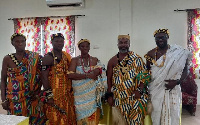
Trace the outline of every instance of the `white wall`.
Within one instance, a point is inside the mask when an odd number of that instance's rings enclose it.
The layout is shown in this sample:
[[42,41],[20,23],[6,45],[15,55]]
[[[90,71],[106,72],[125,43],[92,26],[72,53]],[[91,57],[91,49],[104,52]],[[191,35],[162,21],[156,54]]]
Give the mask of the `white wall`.
[[[83,8],[70,9],[64,8],[51,9],[46,6],[45,0],[0,0],[0,35],[1,33],[0,42],[0,66],[4,56],[9,53],[14,52],[14,48],[10,45],[10,37],[13,33],[13,22],[7,19],[9,18],[26,17],[56,16],[81,15],[87,15],[84,17],[80,17],[76,19],[76,42],[82,38],[87,38],[92,41],[90,54],[97,57],[106,65],[108,61],[117,51],[117,36],[120,34],[130,34],[131,38],[131,47],[130,49],[142,56],[149,50],[155,47],[155,41],[154,43],[153,33],[156,29],[161,28],[168,28],[170,32],[169,44],[178,44],[186,48],[187,36],[187,16],[186,12],[174,12],[175,9],[192,9],[200,7],[200,0],[85,0],[85,7]],[[100,48],[98,49],[94,49],[94,45]],[[80,53],[77,49],[77,55]],[[196,83],[198,84],[200,89],[200,83]]]
[[200,90],[200,79],[195,79],[195,83],[196,82],[198,86],[198,91],[197,89],[198,93],[197,96],[198,94],[197,99],[197,105],[200,105],[200,96],[199,98],[200,94],[199,96]]

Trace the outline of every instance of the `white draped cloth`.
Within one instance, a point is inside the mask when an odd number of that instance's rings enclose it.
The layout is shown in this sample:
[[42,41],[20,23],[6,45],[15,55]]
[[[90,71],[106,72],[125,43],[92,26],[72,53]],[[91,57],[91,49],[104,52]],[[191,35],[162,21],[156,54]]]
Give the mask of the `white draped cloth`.
[[[149,85],[149,89],[153,106],[153,111],[151,115],[153,123],[153,125],[178,125],[180,124],[181,112],[181,108],[182,98],[180,85],[176,85],[171,91],[167,90],[166,89],[165,84],[167,84],[168,83],[164,81],[167,80],[175,80],[180,79],[186,62],[187,58],[190,57],[190,52],[187,50],[177,45],[173,45],[175,46],[170,46],[170,49],[167,50],[165,62],[163,67],[158,67],[153,64],[152,66],[151,64],[152,79],[151,83]],[[161,64],[163,60],[163,56],[162,56],[157,60],[157,64],[160,65]]]

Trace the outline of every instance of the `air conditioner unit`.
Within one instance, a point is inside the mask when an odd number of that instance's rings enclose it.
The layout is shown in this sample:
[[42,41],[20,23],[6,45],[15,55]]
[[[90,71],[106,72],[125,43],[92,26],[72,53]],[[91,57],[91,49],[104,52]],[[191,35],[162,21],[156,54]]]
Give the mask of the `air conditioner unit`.
[[47,6],[52,7],[83,7],[84,5],[84,0],[46,0]]

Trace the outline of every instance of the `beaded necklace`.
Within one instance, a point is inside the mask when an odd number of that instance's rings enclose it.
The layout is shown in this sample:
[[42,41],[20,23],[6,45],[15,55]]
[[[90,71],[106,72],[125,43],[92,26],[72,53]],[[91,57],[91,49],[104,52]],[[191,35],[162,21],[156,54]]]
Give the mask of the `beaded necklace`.
[[[155,59],[152,60],[152,63],[156,65],[158,67],[163,67],[164,65],[164,64],[166,57],[166,52],[163,56],[163,60],[161,64],[159,65],[157,64],[156,59],[157,58],[156,55],[157,57],[158,47],[156,47],[155,55]],[[167,50],[170,48],[169,44]]]
[[127,66],[130,56],[128,53],[128,59],[125,60],[125,65],[122,65],[120,62],[119,57],[119,53],[118,51],[117,57],[118,63],[120,67],[120,69],[123,75],[127,72],[128,72],[129,68]]
[[[82,55],[81,56],[81,61],[82,71],[83,69],[84,73],[88,73],[91,72],[91,66],[90,55],[88,53],[88,60],[87,65],[85,70],[85,68],[83,64],[84,63]],[[90,69],[87,71],[85,71],[89,66],[90,66]]]

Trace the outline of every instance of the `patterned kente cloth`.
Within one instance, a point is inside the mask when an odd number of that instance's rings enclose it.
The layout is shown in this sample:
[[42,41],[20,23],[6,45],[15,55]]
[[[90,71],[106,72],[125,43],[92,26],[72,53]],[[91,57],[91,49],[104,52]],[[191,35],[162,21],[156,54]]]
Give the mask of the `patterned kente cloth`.
[[[127,56],[118,64],[113,68],[113,90],[115,102],[114,103],[117,108],[119,108],[126,121],[128,125],[141,125],[143,122],[144,117],[146,114],[146,108],[148,96],[145,91],[147,90],[145,89],[141,90],[144,92],[140,98],[138,99],[134,99],[133,92],[133,91],[138,90],[138,88],[143,81],[145,88],[147,87],[148,83],[150,80],[150,76],[147,71],[144,63],[141,57],[136,54],[133,52],[129,52]],[[128,71],[124,73],[123,72],[122,67],[128,67]]]
[[[44,114],[43,112],[38,110],[37,105],[38,105],[38,101],[35,97],[35,99],[31,101],[31,96],[32,98],[34,97],[30,95],[37,95],[40,91],[41,87],[40,76],[40,67],[41,57],[37,53],[29,51],[26,50],[22,62],[16,63],[17,67],[15,68],[8,68],[7,75],[8,82],[7,83],[7,87],[6,96],[9,101],[10,105],[10,109],[8,112],[9,115],[14,115],[30,117],[30,123],[39,125],[44,123],[45,121]],[[14,62],[18,62],[17,61],[15,57],[14,54],[9,54],[9,55]]]
[[[105,70],[102,70],[102,75],[98,77],[98,80],[89,79],[89,78],[81,80],[72,80],[72,84],[74,91],[75,105],[76,109],[76,113],[78,124],[91,125],[89,124],[94,125],[98,124],[100,116],[100,111],[96,110],[99,108],[101,108],[102,104],[101,103],[101,97],[105,94],[105,90],[107,90],[107,81],[106,72]],[[77,66],[76,69],[76,73],[82,74],[86,74],[85,73],[83,70],[82,66]],[[104,69],[104,66],[99,63],[101,62],[98,62],[96,66],[92,66],[91,68],[92,70],[96,68],[102,68]],[[86,72],[91,69],[89,68],[91,67],[84,67],[84,69]]]
[[[67,77],[67,72],[69,64],[71,60],[71,56],[65,52],[63,52],[61,61],[57,64],[57,63],[52,66],[49,71],[49,81],[53,94],[54,104],[60,108],[54,108],[56,107],[45,104],[45,106],[46,116],[49,121],[48,123],[51,125],[76,125],[75,109],[74,104],[74,97],[71,82]],[[63,110],[67,114],[63,114],[59,109]]]

